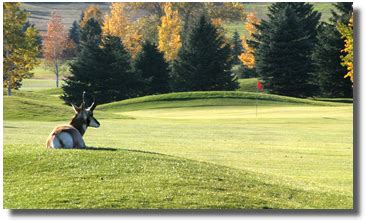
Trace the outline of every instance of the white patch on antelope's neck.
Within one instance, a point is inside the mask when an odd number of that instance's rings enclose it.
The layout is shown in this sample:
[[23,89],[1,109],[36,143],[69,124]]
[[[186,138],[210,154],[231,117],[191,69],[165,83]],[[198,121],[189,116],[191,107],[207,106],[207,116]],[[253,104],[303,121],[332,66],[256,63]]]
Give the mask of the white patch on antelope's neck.
[[85,124],[83,124],[82,127],[85,132],[87,128],[87,125]]
[[93,117],[90,118],[90,122],[89,126],[92,127],[97,128],[101,125],[97,123]]

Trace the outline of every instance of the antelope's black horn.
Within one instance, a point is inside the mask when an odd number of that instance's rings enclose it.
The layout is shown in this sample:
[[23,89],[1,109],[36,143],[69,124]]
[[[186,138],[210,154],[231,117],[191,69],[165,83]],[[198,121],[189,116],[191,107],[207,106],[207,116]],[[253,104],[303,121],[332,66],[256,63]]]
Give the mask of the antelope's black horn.
[[83,91],[82,98],[82,102],[85,103],[85,93],[87,92]]
[[96,105],[95,100],[95,96],[93,102],[89,108],[90,111],[93,111],[95,109]]
[[80,106],[80,109],[85,109],[85,93],[87,92],[83,91],[82,98],[82,102]]

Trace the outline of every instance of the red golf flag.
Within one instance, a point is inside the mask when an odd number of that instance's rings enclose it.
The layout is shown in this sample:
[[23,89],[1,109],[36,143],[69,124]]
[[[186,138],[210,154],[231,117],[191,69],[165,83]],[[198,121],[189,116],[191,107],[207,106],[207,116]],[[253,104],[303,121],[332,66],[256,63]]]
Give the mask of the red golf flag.
[[257,81],[257,86],[258,90],[262,91],[263,92],[264,92],[263,88],[260,82],[261,81]]

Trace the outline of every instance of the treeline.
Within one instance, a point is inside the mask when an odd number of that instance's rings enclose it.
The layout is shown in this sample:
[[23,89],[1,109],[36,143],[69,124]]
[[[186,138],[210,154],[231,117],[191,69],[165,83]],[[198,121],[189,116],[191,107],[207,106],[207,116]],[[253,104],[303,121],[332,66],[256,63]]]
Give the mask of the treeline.
[[343,51],[346,46],[341,38],[341,34],[338,27],[342,24],[348,24],[352,15],[352,3],[339,2],[334,4],[336,10],[332,10],[332,16],[329,22],[319,22],[321,14],[313,10],[313,5],[306,3],[275,3],[269,7],[269,12],[268,19],[263,21],[256,27],[258,31],[253,36],[251,44],[255,49],[256,70],[260,78],[265,82],[265,86],[268,91],[272,93],[300,97],[320,96],[329,97],[352,97],[352,81],[348,79],[344,79],[348,72],[348,65],[340,62],[343,55]]
[[[84,11],[79,22],[75,22],[69,33],[69,37],[75,43],[76,53],[76,60],[70,64],[70,75],[66,77],[62,97],[67,103],[80,101],[80,91],[86,91],[95,96],[99,103],[105,103],[140,96],[180,91],[234,90],[238,88],[237,78],[232,72],[232,52],[231,47],[224,34],[223,21],[242,21],[244,14],[242,5],[234,3],[215,4],[207,3],[145,3],[141,4],[133,3],[112,3],[110,13],[103,18],[98,7],[92,5]],[[146,10],[150,13],[145,17],[130,21],[130,11]]]
[[[39,44],[39,35],[34,27],[26,23],[26,15],[20,18],[18,23],[9,21],[16,18],[17,13],[23,13],[18,9],[19,3],[5,3],[4,28],[10,30],[5,35],[4,48],[10,48],[5,50],[4,63],[4,80],[12,88],[20,88],[22,78],[30,77],[29,71],[38,62],[29,62],[34,57],[38,57],[41,51],[45,60],[52,65],[58,82],[59,74],[59,65],[66,60],[70,61],[70,73],[64,80],[62,98],[68,103],[80,101],[80,94],[83,90],[94,95],[99,103],[103,103],[140,96],[178,91],[234,90],[238,87],[237,78],[258,77],[267,92],[276,94],[300,97],[352,97],[353,66],[352,9],[352,3],[334,3],[335,10],[332,10],[332,16],[328,22],[320,22],[320,13],[314,10],[311,3],[273,3],[269,8],[268,19],[260,21],[253,13],[246,13],[241,3],[176,3],[111,3],[110,13],[104,16],[97,6],[92,5],[82,12],[79,21],[75,21],[69,31],[65,29],[60,16],[54,13],[48,25],[48,32],[42,36],[43,41],[42,50]],[[28,46],[30,53],[26,56],[29,63],[28,68],[11,69],[11,54],[20,54],[12,52],[12,48]],[[225,24],[239,21],[247,32],[246,36],[239,36],[238,32],[234,33],[232,39],[227,39]],[[7,40],[18,37],[28,38],[29,44],[11,46],[7,43],[20,41]],[[141,15],[135,16],[141,11],[146,12]],[[36,49],[30,50],[29,45]]]
[[107,35],[102,35],[101,26],[96,19],[90,18],[81,30],[80,34],[80,52],[76,59],[70,66],[70,75],[66,77],[65,83],[62,87],[64,92],[62,98],[68,103],[80,101],[80,91],[87,91],[87,93],[93,94],[99,103],[105,103],[140,96],[165,93],[173,91],[197,91],[220,90],[235,90],[238,86],[235,76],[231,73],[231,54],[230,45],[225,42],[224,37],[204,14],[192,27],[184,43],[177,54],[175,59],[169,62],[164,57],[164,53],[160,51],[156,44],[146,40],[133,59],[131,54],[126,48],[121,38],[117,36]]

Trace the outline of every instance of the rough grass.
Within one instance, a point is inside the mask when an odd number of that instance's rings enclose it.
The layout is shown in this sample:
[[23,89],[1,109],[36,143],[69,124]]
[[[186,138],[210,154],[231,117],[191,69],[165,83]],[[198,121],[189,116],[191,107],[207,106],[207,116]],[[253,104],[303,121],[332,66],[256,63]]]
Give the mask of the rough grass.
[[[63,102],[59,97],[61,93],[61,89],[57,88],[53,89],[42,90],[28,91],[14,91],[12,96],[3,96],[4,116],[4,120],[33,120],[37,121],[41,120],[50,121],[70,120],[74,112],[71,107],[63,103]],[[108,113],[103,113],[105,114],[99,115],[99,118],[112,118],[116,119],[121,118],[128,118],[126,116]]]

